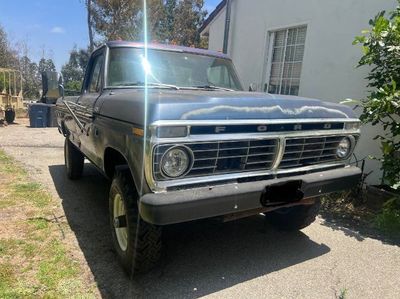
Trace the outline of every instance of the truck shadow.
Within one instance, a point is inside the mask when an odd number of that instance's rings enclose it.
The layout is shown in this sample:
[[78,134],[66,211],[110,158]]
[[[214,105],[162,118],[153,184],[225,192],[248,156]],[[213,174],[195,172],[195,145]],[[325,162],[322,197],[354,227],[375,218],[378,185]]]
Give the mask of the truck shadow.
[[151,272],[137,277],[132,281],[123,273],[117,261],[112,247],[108,216],[108,196],[109,182],[98,173],[92,165],[86,163],[84,177],[77,181],[69,181],[66,177],[63,165],[48,166],[62,204],[66,218],[78,241],[103,298],[124,298],[128,297],[143,298],[195,298],[216,292],[235,285],[323,255],[331,251],[325,244],[318,244],[311,240],[303,232],[287,233],[277,232],[265,225],[263,216],[256,216],[228,223],[220,223],[213,219],[193,222],[165,227],[163,256],[158,267]]

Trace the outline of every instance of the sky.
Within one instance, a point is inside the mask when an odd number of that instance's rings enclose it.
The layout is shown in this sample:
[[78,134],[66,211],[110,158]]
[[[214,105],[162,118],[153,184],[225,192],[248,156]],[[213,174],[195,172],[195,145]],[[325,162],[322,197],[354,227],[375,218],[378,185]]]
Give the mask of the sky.
[[[87,20],[86,11],[84,5],[84,0],[0,0],[0,24],[7,33],[9,39],[12,44],[17,45],[24,41],[28,45],[30,58],[37,62],[43,55],[47,58],[52,58],[56,65],[57,71],[61,71],[61,66],[68,60],[70,51],[75,45],[78,47],[86,47],[88,43]],[[218,4],[221,0],[205,0],[205,8],[210,13]]]

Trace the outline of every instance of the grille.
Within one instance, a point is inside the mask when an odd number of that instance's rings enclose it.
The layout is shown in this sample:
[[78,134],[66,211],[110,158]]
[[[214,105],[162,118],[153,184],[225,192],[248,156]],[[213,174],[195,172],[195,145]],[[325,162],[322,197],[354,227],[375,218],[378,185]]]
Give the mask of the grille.
[[325,137],[318,137],[296,138],[290,138],[286,139],[286,145],[284,155],[279,167],[280,169],[297,167],[310,165],[338,160],[335,153],[339,143],[344,136],[327,136]]
[[[226,141],[195,143],[190,143],[182,144],[192,150],[194,156],[193,167],[185,177],[191,177],[240,172],[250,171],[265,170],[271,169],[275,160],[278,146],[278,139],[265,139],[263,140],[252,140]],[[156,180],[165,180],[160,171],[160,162],[163,155],[168,149],[174,146],[174,144],[168,145],[160,145],[155,147],[153,154],[154,159],[153,170],[154,176]]]

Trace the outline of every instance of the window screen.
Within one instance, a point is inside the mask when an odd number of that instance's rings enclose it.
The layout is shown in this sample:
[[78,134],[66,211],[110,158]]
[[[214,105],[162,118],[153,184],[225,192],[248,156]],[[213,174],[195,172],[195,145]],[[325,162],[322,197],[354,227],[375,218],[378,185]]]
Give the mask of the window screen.
[[281,30],[271,33],[272,41],[272,51],[271,66],[269,72],[269,82],[268,93],[280,94],[298,95],[299,89],[301,71],[304,53],[304,49],[306,36],[306,26]]

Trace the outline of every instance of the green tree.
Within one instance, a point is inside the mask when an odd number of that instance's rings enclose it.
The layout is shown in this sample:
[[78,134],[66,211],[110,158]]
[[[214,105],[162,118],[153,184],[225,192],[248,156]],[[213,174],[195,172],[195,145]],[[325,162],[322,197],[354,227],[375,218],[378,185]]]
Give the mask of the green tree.
[[160,21],[159,34],[161,40],[168,42],[172,41],[174,39],[173,37],[175,18],[175,11],[177,4],[177,0],[166,0],[164,6],[164,13],[163,17]]
[[139,32],[139,26],[141,18],[140,15],[142,1],[134,0],[93,0],[91,4],[91,15],[93,19],[93,25],[95,32],[105,39],[108,40],[117,40],[121,39],[128,40],[133,40],[137,39]]
[[363,35],[356,37],[354,44],[362,44],[363,55],[359,62],[359,66],[369,65],[371,68],[367,78],[369,81],[368,87],[372,89],[366,99],[362,101],[363,111],[361,118],[364,122],[368,122],[374,125],[381,124],[385,134],[375,137],[381,141],[383,158],[381,158],[385,181],[394,188],[400,188],[400,5],[396,10],[388,14],[383,11],[379,13],[376,17],[369,22],[371,29],[363,31]]
[[201,41],[200,36],[199,29],[203,22],[207,13],[203,8],[204,4],[204,0],[182,0],[179,1],[175,10],[174,26],[173,35],[173,42],[180,45],[189,46],[193,46],[198,47]]
[[[207,13],[203,8],[204,4],[204,0],[147,0],[147,20],[149,41],[170,42],[176,44],[188,46],[199,46],[201,41],[198,30],[204,20]],[[143,0],[91,0],[91,14],[93,29],[103,40],[143,40]]]
[[0,26],[0,67],[7,68],[14,68],[18,67],[18,59],[16,51],[12,49],[12,48],[8,40],[7,34],[6,33],[1,25]]
[[66,89],[75,91],[80,90],[84,75],[85,71],[89,58],[89,50],[83,49],[79,49],[75,46],[70,53],[69,61],[62,66],[61,72],[63,76],[65,87]]
[[40,96],[39,91],[41,88],[41,79],[39,73],[38,66],[34,61],[33,63],[28,56],[24,56],[20,58],[20,70],[22,75],[23,81],[23,94],[24,98],[29,99],[38,99]]
[[38,70],[40,74],[45,71],[50,71],[55,72],[56,70],[53,60],[50,58],[47,59],[43,57],[43,58],[40,59],[38,67]]

